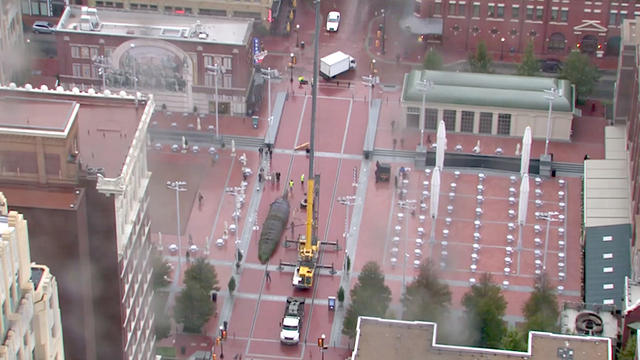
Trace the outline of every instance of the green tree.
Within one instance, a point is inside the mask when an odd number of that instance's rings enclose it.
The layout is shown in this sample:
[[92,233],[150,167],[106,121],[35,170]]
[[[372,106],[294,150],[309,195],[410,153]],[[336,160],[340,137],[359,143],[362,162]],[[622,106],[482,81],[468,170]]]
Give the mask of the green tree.
[[186,287],[182,290],[176,299],[176,303],[174,308],[174,312],[176,321],[183,324],[185,332],[195,333],[199,333],[204,325],[215,312],[215,307],[209,296],[209,292],[194,283],[187,283]]
[[502,339],[502,344],[501,348],[507,350],[519,351],[524,352],[528,350],[527,341],[525,337],[521,332],[516,329],[509,329],[506,333]]
[[236,282],[234,276],[231,276],[228,283],[228,290],[230,294],[233,294],[236,288]]
[[618,355],[616,358],[619,360],[635,360],[635,356],[637,345],[637,341],[636,336],[634,331],[631,336],[628,337],[627,342],[624,348],[620,350],[619,351]]
[[501,288],[493,283],[489,274],[485,274],[481,277],[480,281],[472,286],[470,291],[465,294],[462,299],[462,303],[465,308],[465,313],[470,324],[472,330],[475,330],[475,335],[472,341],[473,345],[482,347],[499,348],[506,331],[506,327],[503,320],[507,304],[505,299],[501,292]]
[[184,279],[185,285],[194,284],[206,291],[207,293],[213,290],[219,290],[218,283],[217,274],[214,267],[207,262],[204,258],[197,258],[185,272]]
[[544,273],[536,279],[535,289],[531,294],[528,300],[523,307],[523,314],[526,320],[526,332],[534,330],[549,332],[559,332],[558,319],[560,314],[556,295],[554,290],[550,284],[547,276]]
[[344,301],[345,295],[344,289],[341,285],[337,293],[337,300],[341,303],[345,302]]
[[169,284],[168,276],[171,270],[169,265],[167,261],[163,259],[160,253],[156,250],[152,250],[152,266],[153,270],[152,283],[153,289],[156,290],[168,286]]
[[418,276],[412,283],[408,285],[401,301],[404,308],[403,320],[416,320],[438,322],[448,311],[451,300],[451,293],[447,284],[441,283],[438,279],[438,274],[432,263],[427,261],[420,267],[420,271]]
[[576,51],[572,51],[567,58],[559,76],[564,79],[568,79],[576,88],[577,95],[582,99],[591,94],[597,81],[599,80],[600,74],[596,66],[591,63],[591,60],[588,55]]
[[359,316],[366,316],[383,317],[387,311],[391,298],[391,292],[384,282],[384,276],[378,264],[374,262],[369,262],[364,265],[358,277],[358,281],[350,291],[351,299],[351,303],[348,308],[344,319],[342,332],[351,338],[355,337],[356,331],[357,320]]
[[443,63],[443,59],[440,53],[431,47],[425,54],[423,64],[423,68],[429,70],[441,70]]
[[492,60],[488,54],[486,45],[484,41],[480,41],[475,54],[470,54],[468,59],[471,71],[471,72],[482,73],[491,73],[492,71],[491,64],[492,66]]
[[534,46],[533,42],[529,42],[529,43],[525,49],[522,60],[522,62],[518,65],[517,72],[518,75],[528,76],[532,76],[536,75],[539,71],[540,67],[539,62],[536,58],[534,54]]

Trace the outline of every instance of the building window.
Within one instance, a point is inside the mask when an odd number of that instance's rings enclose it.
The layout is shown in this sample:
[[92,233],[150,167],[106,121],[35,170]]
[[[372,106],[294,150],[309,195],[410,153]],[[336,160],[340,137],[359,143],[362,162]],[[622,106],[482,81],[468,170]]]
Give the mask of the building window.
[[509,33],[510,35],[514,37],[518,35],[518,30],[516,28],[512,28]]
[[469,133],[473,132],[474,120],[475,113],[471,111],[462,111],[461,114],[461,132],[469,132]]
[[512,19],[519,19],[519,9],[520,9],[518,5],[513,5],[512,8],[512,16],[511,14]]
[[448,131],[455,131],[456,117],[456,110],[444,110],[443,113],[443,119],[445,123],[445,129]]
[[536,20],[541,21],[543,20],[544,7],[537,7],[536,10]]
[[158,9],[158,5],[149,5],[149,9],[152,10],[157,11]]
[[81,58],[86,59],[90,58],[90,54],[89,47],[84,46],[82,47],[81,48]]
[[231,88],[233,87],[232,80],[232,75],[230,74],[225,74],[223,77],[223,84],[222,84],[224,88]]
[[80,50],[78,46],[71,46],[71,52],[72,58],[79,58],[80,56]]
[[617,12],[613,11],[611,11],[609,17],[609,24],[610,26],[614,26],[617,25]]
[[232,70],[232,58],[230,57],[223,57],[222,60],[222,65],[226,71],[228,71]]
[[479,18],[480,14],[480,4],[478,3],[474,3],[473,6],[473,12],[472,17],[477,18]]
[[455,15],[456,13],[456,3],[454,2],[449,2],[448,13],[450,15]]
[[478,26],[474,26],[472,29],[472,32],[475,34],[473,35],[477,35],[480,31],[479,27]]
[[503,4],[499,4],[497,8],[497,17],[500,18],[504,18],[504,6]]
[[81,77],[82,75],[82,65],[77,63],[73,63],[75,64],[72,64],[72,72],[74,77]]
[[560,13],[560,18],[561,22],[565,22],[564,23],[568,22],[568,9],[562,9]]
[[551,13],[550,21],[558,21],[559,9],[557,8],[552,8]]
[[465,3],[460,3],[458,4],[457,15],[460,16],[465,16]]
[[90,50],[90,57],[91,59],[95,59],[98,55],[98,48],[94,47],[91,47]]
[[87,78],[91,78],[91,66],[88,64],[82,64],[82,77]]
[[481,112],[480,114],[479,129],[479,133],[486,134],[491,134],[492,132],[492,125],[493,113],[487,112]]
[[511,125],[511,114],[504,114],[502,113],[498,115],[498,125],[497,134],[500,135],[510,135]]
[[436,2],[434,5],[434,15],[441,15],[441,5],[443,5],[439,2]]
[[431,130],[436,130],[437,128],[438,116],[438,110],[433,108],[427,108],[425,112],[425,128]]
[[488,4],[488,13],[487,17],[491,17],[491,18],[495,17],[495,4]]
[[534,11],[533,6],[527,6],[526,15],[526,19],[529,20],[533,20],[533,15]]

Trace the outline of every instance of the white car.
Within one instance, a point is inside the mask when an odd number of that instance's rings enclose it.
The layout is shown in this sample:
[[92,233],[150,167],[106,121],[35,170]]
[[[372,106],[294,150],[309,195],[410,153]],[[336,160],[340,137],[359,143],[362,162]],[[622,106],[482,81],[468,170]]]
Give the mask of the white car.
[[340,12],[336,11],[332,11],[328,13],[326,25],[326,30],[330,32],[337,32],[338,30],[339,25],[340,21]]

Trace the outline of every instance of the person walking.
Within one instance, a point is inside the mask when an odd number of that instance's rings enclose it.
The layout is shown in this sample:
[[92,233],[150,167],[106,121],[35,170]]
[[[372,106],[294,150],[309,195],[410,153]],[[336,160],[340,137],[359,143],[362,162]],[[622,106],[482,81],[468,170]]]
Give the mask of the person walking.
[[303,173],[300,178],[301,187],[302,186],[304,186],[304,180],[305,176]]
[[259,158],[260,160],[262,159],[263,151],[264,151],[262,146],[261,145],[258,149],[259,154]]
[[267,284],[268,283],[272,282],[271,281],[271,278],[269,270],[266,270],[265,275]]
[[294,181],[292,180],[290,180],[289,183],[289,190],[292,191],[294,185]]
[[276,176],[275,174],[276,179],[276,183],[278,183],[279,185],[281,173],[280,172],[276,172]]

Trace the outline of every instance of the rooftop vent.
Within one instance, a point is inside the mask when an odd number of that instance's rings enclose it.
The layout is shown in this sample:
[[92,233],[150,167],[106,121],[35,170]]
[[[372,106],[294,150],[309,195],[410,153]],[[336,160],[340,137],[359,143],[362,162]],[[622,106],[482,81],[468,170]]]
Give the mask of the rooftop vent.
[[601,335],[604,329],[603,326],[603,322],[601,318],[598,314],[591,312],[583,312],[578,314],[576,318],[576,325],[575,323],[576,330],[579,334],[588,335]]

